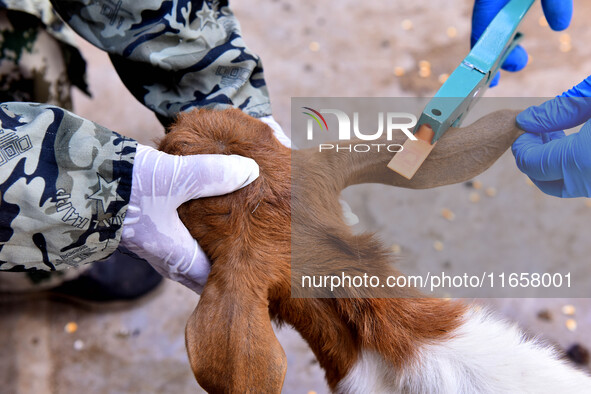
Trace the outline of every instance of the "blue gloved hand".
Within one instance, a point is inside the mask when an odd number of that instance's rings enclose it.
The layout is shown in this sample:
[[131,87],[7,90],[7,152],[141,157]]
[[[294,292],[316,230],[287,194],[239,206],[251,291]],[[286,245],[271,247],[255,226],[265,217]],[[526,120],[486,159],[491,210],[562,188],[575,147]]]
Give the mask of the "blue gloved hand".
[[[519,127],[527,132],[521,136],[514,142],[512,149],[518,168],[528,176],[540,190],[547,194],[559,197],[591,197],[591,75],[578,85],[554,99],[548,101],[538,106],[531,106],[517,116],[517,123]],[[561,130],[570,128],[585,123],[578,133],[567,136]]]
[[[510,0],[475,0],[472,19],[471,47],[473,47],[484,31],[496,15]],[[573,9],[573,4],[572,0],[542,0],[542,5],[545,17],[549,25],[553,30],[558,31],[566,29],[569,25],[571,20]],[[508,56],[501,68],[507,71],[518,71],[524,68],[528,61],[528,57],[527,53],[519,44]],[[500,76],[500,72],[495,75],[490,85],[492,87],[498,84]]]

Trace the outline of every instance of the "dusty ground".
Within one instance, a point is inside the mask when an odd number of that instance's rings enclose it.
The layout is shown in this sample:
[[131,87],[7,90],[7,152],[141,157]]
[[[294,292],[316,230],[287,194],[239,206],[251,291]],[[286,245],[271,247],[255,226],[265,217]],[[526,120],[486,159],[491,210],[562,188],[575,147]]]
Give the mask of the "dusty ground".
[[[469,29],[470,1],[433,2],[424,0],[379,2],[340,0],[299,2],[250,0],[233,4],[248,45],[263,58],[276,119],[290,132],[290,96],[419,96],[433,94],[439,86],[439,75],[451,72],[467,52]],[[0,371],[0,393],[186,393],[199,391],[190,371],[184,349],[184,324],[199,298],[177,284],[167,282],[157,293],[139,303],[100,309],[90,309],[53,300],[35,299],[0,304]],[[435,268],[447,263],[467,264],[475,259],[494,261],[547,259],[558,264],[567,260],[578,263],[580,275],[589,275],[591,248],[585,240],[591,210],[583,200],[565,201],[546,197],[526,183],[525,177],[517,171],[509,153],[478,179],[485,187],[496,187],[497,197],[489,197],[480,189],[481,202],[471,205],[467,198],[472,190],[460,185],[421,192],[367,188],[360,192],[347,191],[346,195],[364,225],[377,225],[383,240],[401,245],[401,254],[407,264],[426,264]],[[525,72],[503,75],[500,86],[488,92],[488,96],[554,96],[578,82],[591,73],[591,33],[585,16],[591,14],[590,2],[575,1],[575,17],[569,32],[573,44],[567,53],[559,50],[566,37],[540,25],[541,9],[537,3],[523,25],[531,60]],[[76,95],[76,113],[149,144],[164,133],[152,113],[138,104],[120,83],[106,56],[88,45],[81,44],[87,58],[93,99]],[[591,348],[591,302],[587,299],[491,299],[481,301],[530,331],[566,348],[576,342]],[[320,370],[298,334],[286,328],[277,331],[288,357],[289,367],[284,390],[288,393],[328,392]],[[564,326],[568,317],[560,309],[567,304],[575,305],[577,328],[571,332]],[[418,61],[430,61],[432,74],[425,78],[418,77]],[[439,213],[444,206],[457,213],[454,223],[443,220]],[[69,322],[77,322],[77,331],[68,335],[63,328]],[[536,316],[544,309],[552,316],[550,322]],[[443,241],[444,249],[436,252],[432,246],[435,240]],[[395,76],[394,67],[402,67],[405,75]],[[389,209],[393,198],[401,209]],[[531,241],[532,248],[524,248],[520,242]]]

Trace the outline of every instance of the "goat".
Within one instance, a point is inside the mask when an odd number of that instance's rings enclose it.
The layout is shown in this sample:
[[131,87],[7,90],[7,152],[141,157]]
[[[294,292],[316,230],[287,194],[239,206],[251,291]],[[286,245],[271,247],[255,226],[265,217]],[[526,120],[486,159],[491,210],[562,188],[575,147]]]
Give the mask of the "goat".
[[302,262],[298,267],[314,267],[320,274],[352,269],[358,259],[368,263],[366,269],[376,275],[397,275],[387,250],[373,235],[355,235],[344,222],[338,198],[342,188],[359,183],[380,183],[416,189],[427,188],[469,180],[488,168],[511,144],[521,132],[515,125],[516,111],[497,111],[464,128],[448,130],[413,179],[408,180],[385,168],[392,154],[386,151],[370,155],[362,155],[341,151],[289,150],[275,139],[271,127],[235,109],[221,111],[199,110],[181,114],[160,145],[160,149],[171,154],[237,154],[253,158],[260,166],[260,177],[250,185],[227,196],[198,199],[183,204],[178,210],[181,219],[212,261],[212,269],[198,304],[186,327],[186,344],[192,369],[199,384],[209,392],[280,392],[287,367],[286,356],[273,331],[271,320],[292,325],[308,343],[325,373],[330,389],[340,393],[415,392],[419,393],[500,392],[578,392],[591,389],[591,378],[561,361],[552,349],[525,338],[518,329],[462,302],[425,297],[413,289],[383,290],[377,298],[369,298],[359,289],[347,290],[337,295],[344,298],[298,298],[299,292],[291,278],[298,278],[299,272],[291,272],[291,258]]

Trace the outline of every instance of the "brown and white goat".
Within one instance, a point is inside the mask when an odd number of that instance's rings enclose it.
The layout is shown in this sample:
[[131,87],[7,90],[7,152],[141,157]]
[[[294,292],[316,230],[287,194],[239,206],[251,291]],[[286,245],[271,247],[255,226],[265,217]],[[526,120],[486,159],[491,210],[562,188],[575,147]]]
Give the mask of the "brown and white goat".
[[[346,393],[414,392],[419,393],[581,392],[591,390],[591,378],[560,361],[551,349],[526,339],[518,329],[460,302],[423,297],[411,290],[390,290],[378,293],[381,298],[363,298],[363,292],[338,294],[343,298],[296,298],[291,286],[291,258],[295,259],[322,274],[337,267],[349,270],[360,260],[368,263],[364,268],[378,275],[401,275],[392,268],[392,260],[385,247],[371,235],[355,235],[343,220],[339,194],[346,186],[363,183],[380,183],[416,189],[434,187],[468,180],[484,171],[508,148],[520,132],[515,125],[515,111],[496,112],[465,128],[449,130],[411,181],[407,180],[385,168],[392,154],[357,155],[346,152],[291,151],[276,140],[269,126],[236,110],[218,111],[198,110],[181,116],[159,147],[171,154],[237,154],[253,158],[260,165],[260,177],[250,185],[230,195],[189,201],[179,208],[180,217],[211,259],[213,266],[199,302],[186,327],[186,341],[191,366],[200,385],[209,392],[280,392],[287,367],[285,354],[274,334],[271,321],[284,322],[293,326],[308,343],[325,372],[332,391]],[[292,181],[291,167],[298,177]]]

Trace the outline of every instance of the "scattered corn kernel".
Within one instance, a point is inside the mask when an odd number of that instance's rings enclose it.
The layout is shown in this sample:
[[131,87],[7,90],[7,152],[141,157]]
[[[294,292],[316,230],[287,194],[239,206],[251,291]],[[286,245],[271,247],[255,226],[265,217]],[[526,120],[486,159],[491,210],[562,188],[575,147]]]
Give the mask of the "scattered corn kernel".
[[398,254],[400,253],[402,249],[400,245],[398,244],[394,244],[391,246],[391,250],[394,254]]
[[419,76],[423,78],[426,78],[430,76],[431,74],[431,70],[428,68],[420,68],[419,71]]
[[476,192],[471,192],[469,196],[469,201],[473,203],[478,203],[480,200],[480,195]]
[[66,324],[64,328],[65,332],[70,334],[76,332],[78,328],[77,324],[74,322],[70,322]]
[[560,37],[560,50],[563,52],[569,52],[572,48],[571,40],[571,36],[567,33],[563,33]]
[[453,38],[457,36],[457,29],[455,27],[451,26],[447,28],[446,33],[448,37]]
[[559,39],[561,43],[571,43],[571,38],[569,34],[567,33],[562,33]]
[[425,60],[422,60],[418,62],[419,70],[419,76],[423,78],[428,78],[431,74],[431,65],[429,61]]
[[310,51],[315,52],[319,51],[320,47],[320,44],[317,42],[315,41],[313,41],[309,43],[309,47]]
[[314,391],[309,391],[308,394],[318,394]]
[[430,70],[431,65],[429,61],[425,60],[422,60],[418,62],[419,68],[429,68]]
[[472,183],[472,187],[477,190],[481,189],[482,187],[483,186],[481,181],[475,180]]
[[411,30],[413,28],[413,24],[411,20],[408,19],[404,19],[401,24],[402,28],[405,30]]
[[576,320],[572,319],[567,319],[565,323],[566,326],[569,331],[575,331],[577,328],[577,324]]
[[564,305],[561,309],[562,313],[565,315],[571,316],[575,314],[576,310],[575,306],[574,305],[566,304],[568,305]]
[[441,74],[440,74],[438,78],[438,81],[443,84],[444,83],[445,83],[449,76],[449,74],[445,73]]
[[405,69],[402,67],[398,66],[394,68],[393,72],[395,76],[400,77],[404,75],[405,73]]
[[490,197],[495,197],[497,195],[497,191],[496,188],[492,187],[489,187],[485,189],[485,194]]
[[591,197],[590,199],[586,199],[585,201],[585,205],[588,207],[591,207]]
[[441,210],[441,213],[442,217],[449,221],[453,221],[455,219],[455,215],[454,212],[447,208],[445,208]]
[[444,245],[443,242],[439,241],[435,241],[433,245],[433,248],[437,251],[442,251],[444,249]]
[[74,349],[78,351],[82,350],[84,347],[84,342],[81,340],[79,339],[75,341],[73,345]]
[[565,43],[561,42],[559,48],[561,52],[568,52],[572,50],[572,46],[571,43]]
[[543,16],[541,16],[538,21],[538,24],[543,27],[547,27],[549,26],[547,21],[545,17]]

